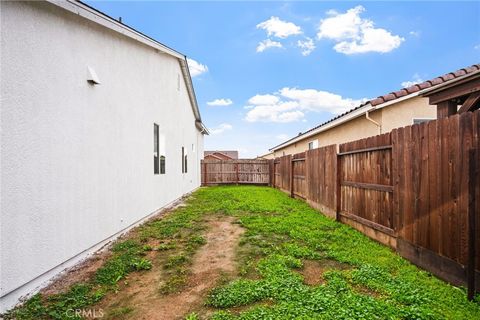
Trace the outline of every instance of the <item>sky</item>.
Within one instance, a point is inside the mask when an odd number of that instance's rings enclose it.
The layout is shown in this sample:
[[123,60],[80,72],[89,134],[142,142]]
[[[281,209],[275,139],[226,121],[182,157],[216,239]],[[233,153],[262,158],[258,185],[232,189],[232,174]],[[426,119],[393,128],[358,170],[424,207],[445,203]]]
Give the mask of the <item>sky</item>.
[[243,159],[267,153],[270,148],[370,99],[437,76],[480,62],[480,2],[435,2],[431,1],[421,2],[408,1],[400,2],[328,2],[324,1],[240,2],[130,2],[126,1],[112,2],[86,1],[92,6],[115,18],[122,17],[122,22],[187,55],[202,119],[211,134],[205,137],[205,150],[238,150]]

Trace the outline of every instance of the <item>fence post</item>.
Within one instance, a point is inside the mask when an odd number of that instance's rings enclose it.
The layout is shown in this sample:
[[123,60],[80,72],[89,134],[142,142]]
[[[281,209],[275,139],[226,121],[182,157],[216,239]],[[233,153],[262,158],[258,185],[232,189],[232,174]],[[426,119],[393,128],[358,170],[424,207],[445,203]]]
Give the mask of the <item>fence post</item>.
[[239,182],[239,176],[238,165],[240,164],[236,163],[238,164],[235,164],[236,176],[236,183],[238,186]]
[[339,150],[338,151],[339,146],[337,146],[337,153],[336,157],[337,161],[336,170],[336,220],[338,221],[340,220],[341,202],[341,188],[342,168],[342,160],[341,155],[338,154]]
[[475,185],[477,177],[475,157],[475,152],[474,148],[469,150],[468,165],[468,205],[467,209],[468,219],[468,251],[467,274],[467,286],[468,290],[467,294],[468,300],[473,300],[475,293],[475,277],[476,243],[475,231],[476,227],[475,206]]
[[294,166],[293,155],[290,155],[290,197],[294,198],[294,184],[293,180],[294,174]]
[[275,184],[278,183],[274,180],[277,178],[276,175],[276,171],[275,162],[277,159],[278,158],[273,158],[273,164],[272,168],[273,166],[272,173],[273,177],[272,178],[272,187],[276,188]]

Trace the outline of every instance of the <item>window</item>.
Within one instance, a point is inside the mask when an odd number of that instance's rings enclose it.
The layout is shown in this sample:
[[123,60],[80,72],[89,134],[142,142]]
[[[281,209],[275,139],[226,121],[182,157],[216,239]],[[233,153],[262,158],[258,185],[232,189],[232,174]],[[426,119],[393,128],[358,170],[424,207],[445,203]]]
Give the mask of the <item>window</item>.
[[159,126],[156,124],[154,124],[154,174],[159,174]]
[[187,153],[184,147],[182,147],[182,173],[187,173]]
[[159,148],[160,162],[160,166],[159,171],[160,169],[160,174],[165,174],[166,172],[166,153],[165,136],[164,134],[160,134],[159,137],[159,144],[160,142]]
[[181,157],[182,165],[182,173],[185,173],[185,161],[184,163],[185,152],[184,147],[182,147],[181,151],[182,159]]
[[436,119],[426,118],[414,118],[413,120],[413,124],[419,124],[425,122],[427,122],[431,120],[435,120]]
[[318,148],[318,140],[314,140],[308,143],[308,149],[311,150],[317,148]]
[[165,156],[161,155],[163,156],[160,156],[160,174],[165,174]]
[[184,159],[185,173],[187,173],[187,162],[188,164],[187,159],[187,155],[186,153]]

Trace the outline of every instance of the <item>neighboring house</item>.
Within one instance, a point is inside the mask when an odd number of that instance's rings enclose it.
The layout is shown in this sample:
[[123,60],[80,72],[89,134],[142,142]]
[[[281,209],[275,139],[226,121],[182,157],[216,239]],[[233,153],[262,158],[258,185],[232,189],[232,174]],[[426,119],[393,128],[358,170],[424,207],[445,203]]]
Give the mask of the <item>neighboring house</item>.
[[238,151],[204,151],[204,159],[209,160],[225,160],[238,159]]
[[128,229],[200,186],[200,161],[203,157],[203,137],[207,132],[201,120],[185,56],[84,4],[75,1],[53,2],[37,2],[1,1],[1,142],[0,313],[15,305],[20,297],[36,291],[65,268],[72,266]]
[[465,77],[475,75],[480,71],[480,64],[477,64],[400,90],[368,101],[357,107],[322,124],[298,135],[270,149],[270,153],[261,158],[270,159],[285,155],[298,153],[306,150],[333,144],[338,144],[388,132],[395,128],[401,127],[434,119],[443,115],[450,108],[455,108],[451,112],[455,113],[459,103],[454,106],[439,106],[431,105],[426,93],[436,88],[460,81]]
[[262,159],[266,159],[266,160],[274,158],[274,156],[273,152],[268,152],[268,153],[261,155],[260,155],[255,158],[260,160]]

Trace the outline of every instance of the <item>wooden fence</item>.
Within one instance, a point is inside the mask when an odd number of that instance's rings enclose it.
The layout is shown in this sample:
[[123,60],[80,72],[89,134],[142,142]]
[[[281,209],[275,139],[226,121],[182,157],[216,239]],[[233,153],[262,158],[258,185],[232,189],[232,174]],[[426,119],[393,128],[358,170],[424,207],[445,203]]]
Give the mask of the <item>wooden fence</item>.
[[327,215],[352,226],[370,237],[390,246],[407,259],[446,280],[455,284],[465,284],[469,272],[471,281],[475,281],[478,290],[480,286],[480,227],[480,208],[479,152],[480,148],[480,110],[446,118],[396,129],[389,133],[338,145],[329,146],[271,160],[274,173],[271,184],[295,197],[301,198]]
[[270,184],[270,164],[268,160],[259,160],[238,159],[234,160],[201,160],[202,181],[202,185],[233,184],[253,184],[266,185]]

